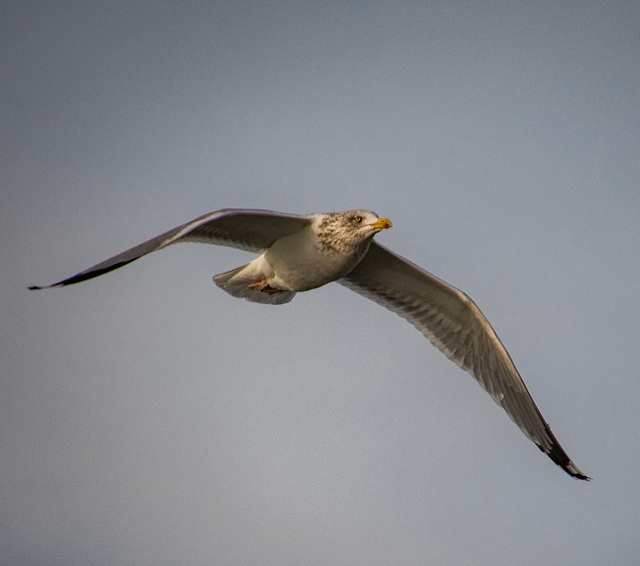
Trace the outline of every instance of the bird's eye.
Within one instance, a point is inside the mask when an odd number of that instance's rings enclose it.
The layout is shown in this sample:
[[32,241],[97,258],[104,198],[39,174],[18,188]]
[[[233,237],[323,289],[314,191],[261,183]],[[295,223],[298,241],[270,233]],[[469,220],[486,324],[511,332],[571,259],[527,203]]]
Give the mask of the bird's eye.
[[352,220],[357,223],[363,222],[361,221],[363,220],[362,216],[356,215],[358,216],[354,216]]

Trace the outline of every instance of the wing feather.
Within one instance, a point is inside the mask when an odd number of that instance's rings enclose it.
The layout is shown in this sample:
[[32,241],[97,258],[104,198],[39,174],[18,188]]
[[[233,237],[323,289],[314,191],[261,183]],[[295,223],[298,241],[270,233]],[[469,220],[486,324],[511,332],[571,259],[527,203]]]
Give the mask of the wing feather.
[[560,445],[533,400],[512,360],[487,319],[467,295],[393,252],[373,242],[364,258],[340,283],[405,318],[442,352],[460,367],[470,373],[532,441],[556,463],[571,475],[580,479],[589,479],[574,464]]
[[311,222],[310,217],[263,210],[237,209],[225,209],[206,214],[161,234],[68,278],[47,286],[33,286],[29,289],[39,289],[69,285],[93,278],[121,267],[145,255],[179,242],[196,242],[227,246],[255,252],[263,252],[276,240],[284,236],[302,229]]

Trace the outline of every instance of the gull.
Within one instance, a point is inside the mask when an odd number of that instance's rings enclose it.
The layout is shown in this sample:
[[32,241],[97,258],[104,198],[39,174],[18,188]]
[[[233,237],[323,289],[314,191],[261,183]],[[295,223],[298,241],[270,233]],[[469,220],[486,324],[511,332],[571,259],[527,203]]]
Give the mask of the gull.
[[336,213],[297,215],[264,210],[242,209],[224,209],[206,214],[155,237],[59,282],[46,286],[31,286],[29,290],[65,286],[87,280],[117,269],[150,253],[179,242],[198,242],[232,247],[261,254],[250,263],[213,277],[214,283],[232,296],[258,303],[278,305],[290,302],[297,292],[307,291],[335,281],[398,314],[419,330],[433,345],[474,378],[505,411],[522,432],[558,465],[576,479],[589,480],[576,466],[561,446],[533,400],[511,358],[490,323],[468,295],[379,244],[373,239],[376,234],[392,226],[391,221],[367,210],[353,210]]

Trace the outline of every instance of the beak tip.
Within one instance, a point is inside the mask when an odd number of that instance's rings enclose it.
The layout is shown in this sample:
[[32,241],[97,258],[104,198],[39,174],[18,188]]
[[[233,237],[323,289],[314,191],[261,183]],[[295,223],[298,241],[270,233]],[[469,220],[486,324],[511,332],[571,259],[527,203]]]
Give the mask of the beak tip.
[[378,230],[388,229],[392,227],[392,224],[390,220],[385,218],[380,218],[373,223],[369,225]]

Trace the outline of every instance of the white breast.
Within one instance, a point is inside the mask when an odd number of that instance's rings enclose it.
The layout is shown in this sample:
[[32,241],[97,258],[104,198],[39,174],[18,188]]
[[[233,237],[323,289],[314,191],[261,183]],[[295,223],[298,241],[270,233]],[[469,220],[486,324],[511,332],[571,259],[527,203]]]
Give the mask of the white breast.
[[273,284],[279,288],[284,288],[294,291],[303,291],[313,289],[338,279],[350,272],[360,260],[363,254],[359,249],[349,254],[338,254],[332,251],[324,249],[320,244],[317,235],[311,226],[278,240],[264,253],[264,258],[274,271]]

